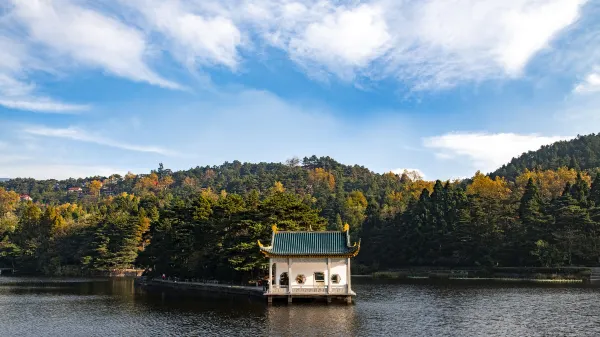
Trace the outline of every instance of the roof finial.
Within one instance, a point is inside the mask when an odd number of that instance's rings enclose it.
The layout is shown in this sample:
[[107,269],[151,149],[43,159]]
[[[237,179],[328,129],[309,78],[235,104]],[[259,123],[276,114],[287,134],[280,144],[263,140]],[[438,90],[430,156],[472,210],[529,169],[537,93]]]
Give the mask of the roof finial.
[[272,224],[272,229],[273,233],[277,233],[278,229],[276,224],[274,224],[273,226]]
[[349,225],[346,223],[343,228],[344,233],[345,232],[348,232],[349,230]]

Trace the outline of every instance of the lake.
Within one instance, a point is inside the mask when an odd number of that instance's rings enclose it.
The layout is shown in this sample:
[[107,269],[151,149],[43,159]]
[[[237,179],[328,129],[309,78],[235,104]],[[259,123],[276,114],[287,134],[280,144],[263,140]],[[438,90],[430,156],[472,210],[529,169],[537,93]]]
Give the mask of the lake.
[[170,292],[145,292],[135,288],[132,279],[64,279],[0,277],[0,336],[9,336],[265,336],[269,335],[280,336],[600,336],[600,288],[577,286],[538,286],[486,284],[412,284],[377,281],[359,278],[353,279],[353,287],[358,295],[355,305],[312,303],[276,303],[269,307],[263,301],[221,295],[193,296]]

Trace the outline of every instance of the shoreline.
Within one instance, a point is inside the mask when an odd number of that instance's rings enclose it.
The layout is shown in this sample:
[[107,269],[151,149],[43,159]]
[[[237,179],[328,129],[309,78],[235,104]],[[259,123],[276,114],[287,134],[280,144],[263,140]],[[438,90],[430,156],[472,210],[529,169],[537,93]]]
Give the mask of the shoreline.
[[[482,268],[478,269],[441,269],[437,268],[415,267],[417,268],[399,270],[381,271],[373,272],[370,276],[374,279],[410,280],[469,281],[476,281],[537,283],[553,283],[558,284],[565,283],[596,284],[600,285],[600,281],[597,277],[597,268],[589,267],[570,267],[556,268],[534,267],[500,267],[485,269]],[[363,275],[359,277],[367,277]]]

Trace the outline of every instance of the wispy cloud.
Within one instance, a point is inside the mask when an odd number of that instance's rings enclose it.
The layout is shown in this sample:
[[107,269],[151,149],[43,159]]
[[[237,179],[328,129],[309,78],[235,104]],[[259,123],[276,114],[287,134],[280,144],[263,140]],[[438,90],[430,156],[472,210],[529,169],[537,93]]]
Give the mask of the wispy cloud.
[[428,148],[434,149],[438,158],[444,160],[450,160],[455,159],[460,160],[469,159],[473,168],[485,172],[490,172],[509,162],[512,158],[516,157],[527,151],[539,149],[542,145],[546,145],[558,141],[572,138],[573,137],[555,136],[542,136],[533,134],[525,135],[510,133],[450,133],[445,135],[423,138],[423,145]]
[[48,137],[61,138],[107,146],[120,149],[139,152],[153,153],[170,156],[176,153],[160,147],[130,144],[110,139],[104,137],[75,127],[63,128],[51,128],[40,126],[31,126],[22,130],[26,133],[32,135]]
[[64,113],[71,113],[88,109],[88,105],[64,103],[48,97],[45,97],[37,92],[35,84],[31,83],[26,83],[21,79],[26,76],[27,71],[39,66],[38,62],[31,57],[28,53],[27,47],[20,43],[6,37],[0,37],[0,105],[11,109],[26,110],[37,112]]
[[[88,1],[58,0],[10,0],[0,23],[21,42],[21,52],[17,54],[13,48],[2,48],[5,55],[0,58],[12,62],[11,69],[29,66],[21,61],[23,52],[50,68],[59,67],[61,62],[73,66],[97,68],[115,76],[172,89],[182,89],[182,85],[160,75],[151,65],[160,65],[162,54],[169,54],[193,72],[199,67],[223,66],[234,71],[243,63],[242,55],[251,56],[255,53],[263,53],[262,46],[281,48],[312,77],[335,76],[360,85],[360,80],[396,79],[411,90],[432,90],[453,87],[462,83],[489,79],[518,77],[536,54],[550,46],[556,36],[577,21],[587,0],[461,0],[449,2],[444,0],[414,1],[374,0],[360,2],[311,0],[300,2],[281,0],[206,0],[202,1],[110,0],[99,6]],[[25,99],[8,99],[7,107],[36,110],[67,111],[79,108],[59,102],[53,105],[13,103],[30,101]]]
[[[109,167],[105,166],[81,165],[58,164],[43,162],[29,163],[14,165],[7,163],[0,168],[0,177],[5,178],[19,178],[52,179],[58,179],[79,178],[97,176],[109,176],[113,174],[124,174],[129,171],[126,169]],[[141,169],[136,172],[147,172],[147,169]]]
[[8,99],[0,98],[0,105],[8,108],[22,110],[37,112],[60,113],[73,113],[90,109],[88,105],[68,104],[55,101],[49,98],[29,97],[21,97],[17,98],[10,98]]
[[213,6],[233,17],[238,25],[256,30],[265,43],[286,50],[292,59],[312,73],[330,73],[348,81],[363,77],[371,79],[396,78],[415,90],[439,89],[455,86],[466,81],[479,81],[492,78],[519,77],[534,55],[549,46],[554,37],[579,18],[581,8],[588,0],[490,0],[486,1],[470,0],[447,1],[443,0],[414,1],[375,0],[362,2],[314,1],[296,2],[263,0],[250,2],[222,1]]
[[239,62],[238,49],[242,43],[242,34],[231,18],[223,15],[207,13],[199,10],[188,2],[149,0],[119,0],[122,4],[137,11],[140,15],[142,26],[149,31],[157,33],[163,37],[158,42],[177,59],[188,67],[193,68],[198,65],[223,65],[234,70]]
[[47,47],[62,56],[66,56],[81,64],[94,67],[98,67],[115,75],[168,88],[176,89],[181,88],[178,84],[165,79],[150,69],[145,61],[149,51],[146,39],[142,32],[113,18],[96,11],[80,6],[70,1],[44,1],[40,0],[22,1],[12,0],[14,8],[10,15],[14,20],[24,26],[28,37],[35,42]]

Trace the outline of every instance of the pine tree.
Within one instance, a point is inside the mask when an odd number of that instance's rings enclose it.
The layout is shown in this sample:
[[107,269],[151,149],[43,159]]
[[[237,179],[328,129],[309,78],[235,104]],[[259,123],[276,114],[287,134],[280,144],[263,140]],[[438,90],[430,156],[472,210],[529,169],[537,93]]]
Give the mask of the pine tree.
[[530,252],[536,249],[535,243],[539,240],[549,240],[550,233],[547,228],[548,222],[544,213],[544,205],[537,186],[531,177],[527,184],[519,206],[519,214],[520,224],[515,230],[514,236],[510,240],[516,244],[516,256],[520,263],[526,263]]
[[572,198],[583,206],[587,207],[588,197],[590,190],[588,183],[583,180],[580,172],[578,172],[577,177],[575,183],[571,187],[569,192]]
[[593,181],[589,195],[589,200],[593,202],[595,205],[600,206],[600,173],[598,173]]

